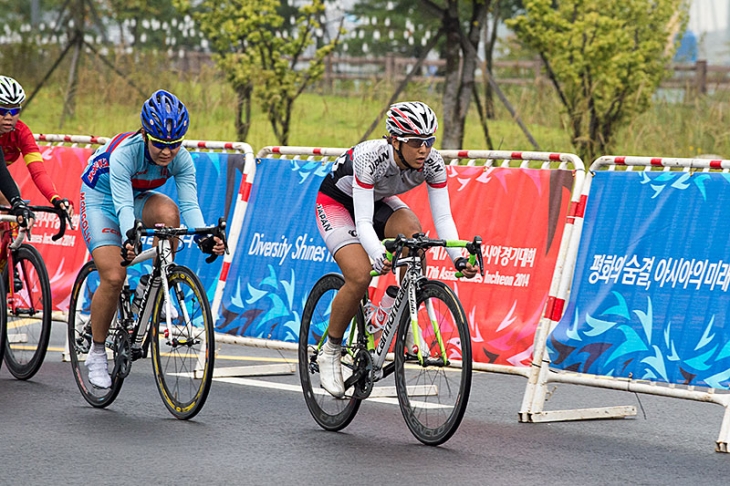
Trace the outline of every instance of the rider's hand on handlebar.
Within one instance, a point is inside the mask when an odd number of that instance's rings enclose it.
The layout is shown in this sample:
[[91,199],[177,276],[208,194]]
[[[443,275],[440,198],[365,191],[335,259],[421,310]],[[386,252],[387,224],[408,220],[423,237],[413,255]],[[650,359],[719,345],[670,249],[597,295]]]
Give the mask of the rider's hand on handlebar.
[[65,210],[68,214],[69,218],[73,218],[73,206],[71,202],[67,199],[58,197],[52,201],[53,206],[57,209]]
[[468,259],[463,257],[458,257],[455,262],[455,266],[456,270],[462,273],[464,277],[469,279],[475,277],[478,271],[479,271],[479,267],[477,265],[473,265],[469,263]]
[[392,268],[392,262],[388,260],[387,256],[384,252],[384,254],[373,262],[373,269],[381,274],[386,274],[390,272]]
[[17,197],[11,201],[12,207],[10,213],[16,217],[18,224],[22,227],[29,229],[33,227],[35,220],[35,216],[33,212],[32,212],[21,198]]
[[133,240],[128,239],[122,244],[121,251],[121,256],[125,261],[130,262],[136,257],[137,253],[135,249]]
[[137,228],[141,226],[141,222],[136,220],[135,221],[134,226],[126,232],[126,240],[122,243],[121,250],[121,256],[123,260],[130,262],[141,252],[142,248],[141,241],[138,239]]
[[225,244],[222,239],[216,236],[207,236],[196,241],[202,252],[208,254],[213,254],[218,256],[222,255],[225,251]]

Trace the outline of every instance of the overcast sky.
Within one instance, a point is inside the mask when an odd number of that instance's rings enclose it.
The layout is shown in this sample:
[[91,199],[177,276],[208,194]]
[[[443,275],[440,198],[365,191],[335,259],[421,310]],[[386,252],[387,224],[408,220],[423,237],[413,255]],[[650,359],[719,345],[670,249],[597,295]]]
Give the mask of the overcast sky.
[[692,0],[690,11],[689,29],[696,33],[700,33],[726,29],[728,25],[728,18],[730,15],[729,6],[730,0]]

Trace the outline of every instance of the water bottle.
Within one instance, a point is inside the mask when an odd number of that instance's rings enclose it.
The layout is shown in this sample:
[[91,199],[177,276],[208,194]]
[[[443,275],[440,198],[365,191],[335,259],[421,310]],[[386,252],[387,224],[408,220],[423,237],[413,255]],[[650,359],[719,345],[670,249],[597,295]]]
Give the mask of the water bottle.
[[398,292],[398,286],[394,285],[390,285],[386,290],[381,300],[380,305],[375,308],[374,311],[368,320],[369,329],[371,333],[382,329],[387,320],[396,296]]
[[144,295],[145,289],[148,283],[149,279],[149,273],[140,277],[138,284],[135,291],[135,295],[132,303],[132,307],[134,312],[140,312],[142,303],[142,299]]

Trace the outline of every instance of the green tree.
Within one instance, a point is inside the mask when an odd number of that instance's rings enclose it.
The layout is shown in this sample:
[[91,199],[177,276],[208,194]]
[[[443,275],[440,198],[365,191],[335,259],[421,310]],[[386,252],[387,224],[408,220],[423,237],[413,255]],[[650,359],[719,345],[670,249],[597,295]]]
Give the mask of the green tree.
[[285,21],[279,11],[281,4],[279,0],[204,0],[192,10],[189,0],[177,0],[179,5],[190,11],[202,30],[208,38],[215,53],[214,60],[236,92],[238,107],[236,123],[237,137],[245,141],[250,125],[250,115],[252,94],[258,99],[280,144],[286,145],[288,141],[292,110],[296,99],[310,85],[321,77],[324,71],[324,59],[336,46],[338,37],[314,51],[312,60],[304,67],[300,67],[306,54],[315,41],[315,36],[321,27],[319,19],[324,11],[323,0],[316,0],[301,6],[296,12],[292,32],[282,28]]
[[576,152],[589,164],[598,156],[610,153],[615,133],[620,126],[649,107],[653,95],[662,79],[669,75],[668,66],[675,49],[673,41],[677,33],[685,29],[688,11],[686,0],[525,0],[526,13],[508,22],[522,43],[539,53],[566,112],[568,126]]

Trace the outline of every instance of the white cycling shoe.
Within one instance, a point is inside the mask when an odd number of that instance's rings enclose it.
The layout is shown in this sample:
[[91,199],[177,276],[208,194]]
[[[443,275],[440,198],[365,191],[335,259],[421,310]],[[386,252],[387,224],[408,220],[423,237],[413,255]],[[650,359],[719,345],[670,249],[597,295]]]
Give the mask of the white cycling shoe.
[[328,393],[337,398],[342,398],[345,393],[344,380],[343,380],[341,360],[341,346],[332,345],[328,339],[322,348],[317,361],[319,366],[320,376],[320,384]]
[[94,387],[103,389],[110,388],[112,383],[108,370],[108,366],[106,353],[96,353],[92,352],[87,355],[87,358],[85,364],[87,368],[89,381]]
[[[170,320],[173,321],[177,319],[178,319],[179,315],[178,311],[174,305],[170,305],[171,312],[170,313]],[[163,304],[162,309],[160,315],[160,319],[162,320],[166,320],[167,314],[167,306]]]

